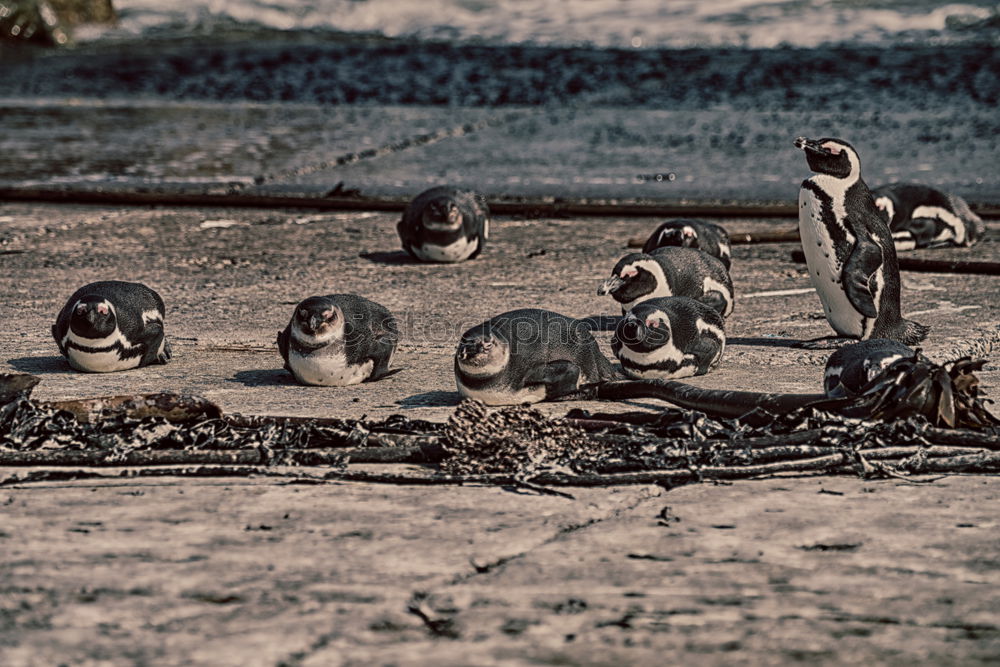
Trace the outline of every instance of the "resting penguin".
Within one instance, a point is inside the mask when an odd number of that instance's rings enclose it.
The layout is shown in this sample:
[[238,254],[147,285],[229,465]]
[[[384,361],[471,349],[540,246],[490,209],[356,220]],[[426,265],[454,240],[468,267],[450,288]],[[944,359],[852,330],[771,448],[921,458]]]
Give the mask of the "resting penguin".
[[799,196],[799,231],[811,279],[823,304],[827,320],[840,337],[852,339],[887,338],[912,345],[922,340],[928,334],[928,327],[900,317],[900,279],[895,248],[888,226],[876,207],[870,192],[861,177],[860,159],[854,148],[843,140],[828,138],[813,140],[801,137],[795,140],[795,146],[803,150],[813,175],[802,183]]
[[678,219],[665,222],[658,227],[647,240],[642,248],[642,252],[648,254],[659,247],[672,246],[691,247],[702,251],[720,260],[728,271],[731,266],[731,250],[728,234],[724,228],[713,223],[688,219]]
[[298,304],[287,327],[277,335],[277,343],[286,368],[302,385],[343,386],[376,380],[390,373],[390,366],[398,341],[398,329],[392,314],[383,306],[359,296],[348,294],[309,297]]
[[171,358],[171,349],[165,338],[163,323],[166,309],[159,294],[143,284],[119,281],[99,281],[84,286],[74,292],[57,316],[52,332],[59,349],[74,369],[89,372],[107,372],[124,370],[155,364],[164,364]]
[[403,249],[416,259],[429,262],[457,262],[477,257],[485,246],[489,235],[489,210],[485,200],[480,194],[447,186],[439,186],[423,192],[410,202],[397,226]]
[[827,362],[824,374],[824,391],[827,397],[834,398],[848,397],[858,395],[863,387],[894,362],[904,358],[914,358],[915,352],[911,348],[899,342],[887,339],[875,338],[844,346],[833,352]]
[[875,188],[872,193],[877,208],[885,213],[898,251],[919,248],[951,245],[969,247],[979,241],[985,232],[985,225],[962,198],[921,184],[913,183],[896,183]]
[[619,360],[626,375],[638,379],[669,379],[702,375],[717,366],[725,347],[724,321],[719,313],[708,305],[688,297],[677,296],[650,299],[635,305],[618,324],[612,343],[612,349]]
[[537,402],[569,394],[582,385],[615,378],[617,374],[612,365],[600,350],[588,327],[581,321],[550,311],[537,309],[518,309],[498,315],[464,333],[455,353],[455,372],[457,388],[462,396],[478,400],[488,405],[507,405]]
[[614,268],[610,277],[603,282],[597,291],[598,295],[609,294],[622,305],[623,314],[638,303],[652,298],[670,296],[687,296],[712,306],[725,318],[733,311],[733,284],[728,272],[719,260],[703,252],[690,248],[667,246],[655,250],[650,254],[632,253],[620,259]]

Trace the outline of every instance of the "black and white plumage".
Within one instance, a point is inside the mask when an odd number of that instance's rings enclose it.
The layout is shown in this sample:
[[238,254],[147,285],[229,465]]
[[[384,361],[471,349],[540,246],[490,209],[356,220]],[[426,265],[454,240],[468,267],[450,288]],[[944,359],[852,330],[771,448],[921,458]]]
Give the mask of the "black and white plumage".
[[421,193],[409,203],[397,228],[404,250],[418,260],[429,262],[458,262],[477,257],[483,250],[489,237],[490,213],[484,197],[476,193],[447,186],[438,186]]
[[843,140],[828,138],[812,140],[801,137],[795,140],[796,147],[801,148],[814,175],[803,182],[799,194],[799,230],[811,280],[821,299],[827,319],[839,336],[854,339],[887,338],[914,345],[927,335],[927,327],[901,317],[900,298],[900,279],[895,247],[888,226],[876,207],[870,192],[861,177],[860,159],[855,149]]
[[724,228],[713,223],[689,219],[678,219],[664,222],[649,237],[642,248],[642,252],[648,254],[660,247],[672,246],[689,247],[700,250],[720,260],[728,271],[731,266],[731,248],[728,234]]
[[478,400],[488,405],[510,405],[536,402],[569,394],[582,385],[612,379],[617,376],[613,366],[604,355],[586,324],[578,320],[550,311],[532,308],[515,310],[498,315],[470,329],[463,334],[455,355],[455,374],[458,391],[463,396]]
[[876,188],[872,193],[876,206],[887,218],[897,251],[939,246],[954,246],[969,247],[979,241],[985,232],[985,225],[961,197],[919,183],[894,183]]
[[620,259],[612,271],[611,276],[603,282],[597,291],[598,295],[609,294],[621,304],[623,314],[637,304],[647,299],[670,296],[687,296],[712,306],[724,317],[728,317],[734,308],[733,284],[728,271],[719,260],[701,251],[691,248],[667,246],[659,248],[650,253],[632,253]]
[[913,358],[916,353],[913,349],[899,342],[881,338],[874,338],[844,346],[836,350],[828,359],[824,374],[824,393],[831,398],[851,397],[859,394],[864,386],[897,360]]
[[52,332],[59,349],[74,369],[89,372],[112,372],[167,362],[171,356],[171,350],[164,333],[165,306],[159,294],[144,284],[120,281],[100,281],[85,285],[72,294],[57,316]]
[[326,386],[343,386],[376,380],[390,373],[390,367],[398,341],[398,330],[394,317],[385,307],[362,297],[350,294],[335,294],[324,296],[311,296],[297,305],[289,323],[278,335],[277,342],[286,369],[302,384]]
[[612,348],[626,375],[638,379],[671,379],[703,375],[718,365],[725,347],[724,319],[715,309],[699,301],[686,297],[664,297],[646,300],[632,307],[617,326],[612,343]]

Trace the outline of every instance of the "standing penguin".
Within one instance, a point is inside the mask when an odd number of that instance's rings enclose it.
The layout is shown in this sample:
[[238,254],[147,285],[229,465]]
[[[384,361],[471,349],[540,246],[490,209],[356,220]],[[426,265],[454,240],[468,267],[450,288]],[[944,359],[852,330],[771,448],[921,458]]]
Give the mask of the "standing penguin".
[[900,317],[900,279],[894,243],[888,226],[876,207],[870,192],[861,177],[860,159],[854,148],[843,140],[828,138],[816,140],[798,137],[794,145],[803,150],[813,175],[802,183],[799,196],[799,231],[811,279],[822,301],[826,317],[833,328],[841,337],[854,339],[887,338],[911,345],[921,341],[928,334],[928,327]]
[[671,296],[688,296],[715,308],[724,317],[729,316],[733,309],[733,284],[728,272],[719,260],[701,251],[690,248],[668,246],[654,250],[651,254],[631,253],[620,259],[612,271],[611,276],[603,282],[597,291],[598,296],[609,294],[621,304],[623,314],[637,303],[651,298]]
[[481,401],[488,405],[506,405],[536,402],[565,395],[574,391],[581,385],[614,379],[617,375],[612,365],[600,350],[588,327],[581,321],[550,311],[538,309],[519,309],[496,316],[470,329],[463,334],[455,355],[455,372],[457,388],[461,395]]
[[646,300],[634,306],[618,324],[612,343],[612,348],[626,375],[638,379],[670,379],[702,375],[716,367],[722,356],[725,345],[724,321],[719,313],[708,305],[687,297],[665,297]]
[[918,183],[895,183],[876,188],[872,193],[877,208],[885,213],[898,251],[919,248],[951,245],[966,247],[972,246],[981,239],[985,231],[985,225],[962,198]]
[[832,353],[827,362],[824,373],[824,391],[826,396],[832,398],[848,397],[860,394],[863,387],[894,362],[903,358],[912,359],[916,353],[909,347],[899,342],[887,339],[874,338],[843,346]]
[[701,250],[720,260],[728,271],[731,266],[731,251],[728,233],[724,228],[716,224],[703,221],[687,219],[677,219],[665,222],[658,227],[647,240],[642,248],[642,252],[648,254],[660,247],[671,246],[689,247]]
[[376,380],[390,373],[389,369],[398,341],[398,329],[392,314],[383,306],[359,296],[348,294],[309,297],[298,304],[287,327],[277,335],[277,343],[286,368],[302,385],[343,386]]
[[447,186],[438,186],[423,192],[410,202],[397,226],[403,249],[416,259],[429,262],[457,262],[477,257],[485,246],[489,235],[489,210],[484,197],[476,193]]
[[74,369],[89,372],[108,372],[130,369],[158,363],[163,365],[171,358],[171,349],[165,338],[163,323],[166,309],[159,294],[143,284],[119,281],[99,281],[84,286],[74,292],[57,316],[52,332],[59,349]]

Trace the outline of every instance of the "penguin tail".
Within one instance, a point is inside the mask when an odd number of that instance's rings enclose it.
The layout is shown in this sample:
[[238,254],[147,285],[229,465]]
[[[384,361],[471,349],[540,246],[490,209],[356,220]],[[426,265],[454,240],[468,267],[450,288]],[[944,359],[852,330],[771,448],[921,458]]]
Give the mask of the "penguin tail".
[[901,319],[900,324],[893,333],[892,338],[907,345],[912,346],[924,340],[929,333],[930,327],[907,319]]

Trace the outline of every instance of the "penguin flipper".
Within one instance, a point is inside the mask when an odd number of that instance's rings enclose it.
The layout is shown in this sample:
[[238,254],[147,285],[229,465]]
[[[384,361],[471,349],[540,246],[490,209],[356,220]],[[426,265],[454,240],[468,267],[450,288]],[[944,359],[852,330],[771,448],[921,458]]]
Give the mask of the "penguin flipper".
[[715,367],[721,358],[720,351],[720,345],[715,339],[706,337],[699,337],[687,352],[693,356],[696,362],[696,375],[702,375],[707,373]]
[[390,369],[391,362],[395,352],[398,340],[396,336],[388,332],[384,332],[372,341],[369,352],[369,357],[374,363],[371,373],[365,381],[374,381],[388,376],[397,373],[402,368]]
[[700,297],[697,300],[709,306],[715,310],[724,318],[726,317],[726,312],[728,304],[725,296],[719,290],[712,290],[705,293]]
[[164,344],[166,357],[161,359],[160,350],[161,343],[164,343],[164,331],[161,323],[157,321],[151,321],[146,323],[139,345],[144,349],[139,363],[139,367],[143,367],[154,364],[165,363],[169,357],[169,348]]
[[288,365],[289,355],[289,347],[290,325],[283,330],[278,332],[276,342],[280,353],[285,363],[285,368],[290,370]]
[[54,324],[51,329],[53,337],[61,354],[66,357],[66,350],[62,342],[61,338],[59,334],[59,329],[58,324]]
[[868,318],[876,318],[878,313],[870,285],[871,279],[883,262],[882,249],[875,243],[858,239],[841,273],[842,282],[847,298],[859,313]]
[[550,399],[577,391],[581,373],[579,366],[569,360],[556,360],[535,368],[524,377],[524,386],[543,384],[546,388],[546,398]]

